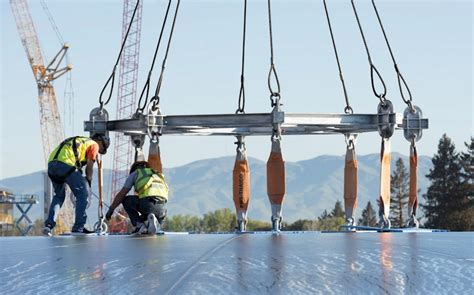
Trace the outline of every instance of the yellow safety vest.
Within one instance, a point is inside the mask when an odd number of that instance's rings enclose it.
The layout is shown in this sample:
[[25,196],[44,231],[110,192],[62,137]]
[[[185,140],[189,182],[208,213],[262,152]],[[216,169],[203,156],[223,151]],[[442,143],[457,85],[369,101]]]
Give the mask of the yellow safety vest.
[[59,161],[66,164],[74,167],[75,166],[79,169],[87,164],[86,151],[91,145],[96,144],[94,140],[90,139],[91,138],[76,136],[78,137],[72,137],[65,140],[57,147],[53,150],[48,159],[48,163],[54,161]]
[[136,170],[137,172],[137,176],[134,184],[135,190],[138,194],[140,198],[150,197],[152,196],[157,197],[166,201],[168,200],[168,186],[162,173],[155,173],[152,169],[148,168],[140,168]]

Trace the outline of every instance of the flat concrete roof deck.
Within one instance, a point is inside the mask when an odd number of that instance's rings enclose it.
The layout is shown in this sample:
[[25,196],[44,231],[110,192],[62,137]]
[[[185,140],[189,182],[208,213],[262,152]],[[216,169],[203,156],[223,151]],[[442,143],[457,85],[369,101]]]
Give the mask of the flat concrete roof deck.
[[80,237],[67,236],[53,237],[22,237],[0,238],[0,287],[3,294],[19,293],[46,294],[57,293],[106,294],[190,294],[248,294],[263,293],[282,294],[347,293],[352,294],[373,293],[384,294],[417,293],[430,294],[439,293],[472,294],[474,281],[474,233],[322,233],[314,232],[303,234],[204,234],[149,236],[102,236]]

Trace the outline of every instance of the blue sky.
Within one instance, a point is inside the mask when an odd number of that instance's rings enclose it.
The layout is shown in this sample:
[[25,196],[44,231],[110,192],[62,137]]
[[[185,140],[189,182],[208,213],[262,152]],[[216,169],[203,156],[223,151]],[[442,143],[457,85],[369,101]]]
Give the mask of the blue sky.
[[[473,5],[471,1],[378,1],[378,7],[400,68],[410,86],[415,104],[421,107],[425,116],[430,119],[430,127],[418,144],[420,154],[432,156],[436,151],[438,140],[446,132],[460,149],[473,133],[472,72],[473,67],[472,50]],[[161,94],[161,105],[163,114],[233,113],[237,106],[239,86],[243,0],[205,1],[183,0],[169,57]],[[324,13],[322,1],[274,1],[273,10],[275,61],[282,88],[283,109],[288,112],[342,113],[345,106]],[[122,23],[122,1],[62,1],[46,0],[65,41],[69,42],[75,93],[74,134],[84,134],[81,128],[91,109],[98,105],[98,95],[110,72],[119,49]],[[41,143],[36,86],[17,32],[8,1],[1,0],[1,24],[0,179],[44,169]],[[343,1],[328,1],[334,31],[351,103],[356,113],[375,113],[378,101],[371,93],[368,63],[349,0]],[[249,1],[248,12],[246,72],[247,112],[270,112],[266,80],[269,64],[268,22],[266,12],[266,1]],[[201,159],[235,154],[234,137],[216,137],[167,136],[161,139],[162,154],[165,167],[174,167]],[[402,113],[405,107],[400,97],[393,67],[374,13],[369,1],[357,1],[360,16],[375,64],[382,74],[388,86],[388,98],[394,102],[395,110]],[[313,136],[286,136],[283,142],[283,151],[286,161],[297,161],[325,154],[343,154],[346,146],[342,135]],[[165,8],[165,1],[144,0],[140,61],[139,86],[141,90],[150,64]],[[28,1],[45,57],[48,62],[59,49],[59,44],[39,1]],[[264,160],[269,156],[270,140],[265,137],[247,138],[248,155]],[[380,142],[378,134],[365,134],[359,137],[357,150],[359,154],[378,153]],[[393,137],[393,150],[407,155],[408,144],[399,130]],[[62,114],[65,79],[59,79],[55,84],[58,101]],[[107,108],[114,118],[117,90]],[[106,167],[112,166],[112,151],[105,159]],[[72,126],[66,125],[67,136],[72,134]],[[158,72],[157,68],[152,83],[156,83]]]

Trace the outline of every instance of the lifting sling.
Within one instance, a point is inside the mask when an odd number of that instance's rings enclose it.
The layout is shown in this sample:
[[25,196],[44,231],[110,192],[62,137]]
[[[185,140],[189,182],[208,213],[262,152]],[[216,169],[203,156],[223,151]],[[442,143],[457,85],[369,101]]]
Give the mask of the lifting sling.
[[98,172],[98,186],[99,194],[98,215],[98,221],[94,226],[94,228],[97,234],[103,234],[107,233],[108,227],[106,223],[105,224],[105,220],[103,212],[103,167],[102,158],[99,154],[97,158]]
[[410,172],[409,191],[408,214],[409,222],[410,222],[409,226],[413,226],[418,227],[418,222],[416,218],[416,213],[418,205],[417,194],[417,168],[418,164],[417,151],[414,142],[413,140],[410,146]]
[[390,210],[390,203],[391,183],[390,185],[391,177],[391,153],[390,138],[382,138],[381,151],[380,158],[381,162],[380,179],[380,207],[379,211],[381,226],[390,228],[390,222],[388,218]]
[[148,162],[150,166],[155,172],[159,173],[163,173],[162,163],[160,154],[160,150],[159,143],[158,139],[154,140],[152,139],[150,142],[149,153],[148,158]]
[[357,206],[358,182],[358,164],[355,151],[354,141],[350,140],[347,146],[345,159],[344,178],[344,193],[345,213],[346,219],[351,225],[355,225],[355,210]]
[[236,158],[233,170],[233,198],[236,209],[237,214],[238,228],[239,231],[245,231],[247,220],[247,212],[250,196],[250,174],[245,145],[244,141],[244,137],[241,136],[237,137],[238,141],[236,142],[237,146],[237,151]]
[[[271,152],[267,162],[267,192],[270,202],[272,210],[272,216],[273,230],[279,230],[282,217],[282,210],[281,206],[283,202],[284,197],[286,188],[285,187],[285,166],[282,155],[281,148],[281,139],[272,139],[272,145]],[[277,225],[274,225],[276,221]]]

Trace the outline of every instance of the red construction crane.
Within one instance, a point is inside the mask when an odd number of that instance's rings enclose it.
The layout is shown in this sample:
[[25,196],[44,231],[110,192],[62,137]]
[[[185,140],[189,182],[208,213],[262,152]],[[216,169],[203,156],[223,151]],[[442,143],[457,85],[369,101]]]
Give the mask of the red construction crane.
[[[40,122],[42,138],[44,159],[46,164],[49,154],[52,150],[64,140],[64,132],[61,122],[54,89],[52,82],[69,71],[73,68],[69,65],[59,68],[64,58],[69,47],[66,43],[51,61],[49,64],[45,65],[38,38],[30,12],[28,5],[26,0],[10,0],[10,4],[23,46],[24,47],[36,81],[38,90],[38,97],[40,112]],[[73,206],[68,197],[60,212],[56,233],[60,233],[71,228],[73,219]],[[45,188],[44,213],[46,219],[51,201],[51,195],[45,192],[49,190]],[[49,181],[45,181],[45,184],[49,185]]]
[[[129,34],[125,44],[123,53],[120,62],[117,109],[116,116],[117,119],[126,119],[131,117],[134,113],[136,109],[136,101],[140,43],[142,12],[142,3],[139,4],[134,20],[130,23],[137,0],[124,0],[122,36],[122,43],[129,25],[131,26]],[[130,137],[117,132],[115,135],[115,140],[113,160],[113,167],[110,190],[110,204],[118,192],[122,187],[127,177],[132,162],[133,154],[132,146],[130,142]],[[126,232],[128,227],[128,221],[123,219],[113,219],[109,227],[110,232]]]

